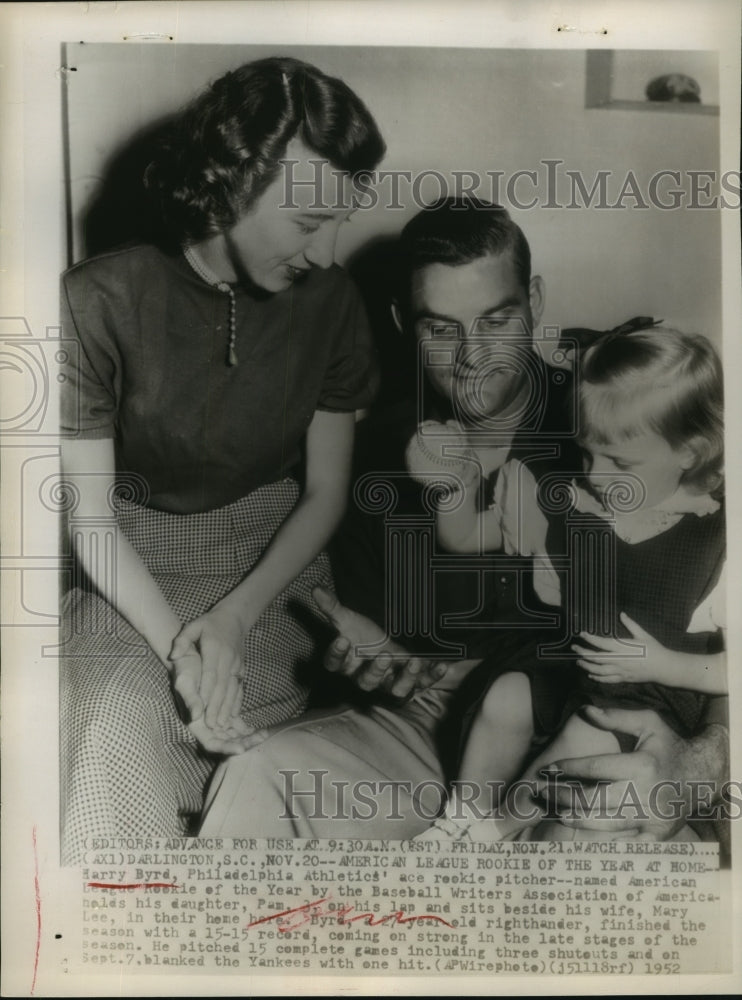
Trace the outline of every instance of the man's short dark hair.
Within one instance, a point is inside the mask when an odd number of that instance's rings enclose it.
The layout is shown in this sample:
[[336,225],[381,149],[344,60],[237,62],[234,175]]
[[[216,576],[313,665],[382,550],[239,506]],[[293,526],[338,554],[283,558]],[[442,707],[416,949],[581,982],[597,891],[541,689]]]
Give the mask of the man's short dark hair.
[[511,254],[520,285],[528,293],[531,276],[531,258],[529,245],[522,231],[502,206],[472,197],[459,198],[443,197],[420,211],[403,229],[399,241],[399,257],[397,298],[401,305],[405,305],[409,295],[411,278],[415,271],[434,263],[456,266],[468,263],[486,255]]

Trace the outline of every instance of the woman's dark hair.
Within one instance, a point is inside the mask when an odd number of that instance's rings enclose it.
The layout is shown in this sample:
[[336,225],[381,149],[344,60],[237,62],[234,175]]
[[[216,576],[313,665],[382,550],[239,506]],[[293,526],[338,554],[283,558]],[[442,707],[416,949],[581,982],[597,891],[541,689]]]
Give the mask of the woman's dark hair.
[[385,152],[385,145],[372,115],[353,91],[341,80],[327,76],[313,66],[288,57],[274,57],[252,62],[222,76],[180,113],[146,172],[145,182],[172,237],[182,241],[196,241],[230,228],[275,178],[289,141],[297,136],[310,150],[351,176],[373,170]]
[[398,247],[399,259],[397,297],[401,305],[405,305],[414,271],[431,264],[437,263],[455,266],[465,264],[484,256],[506,253],[511,255],[521,287],[528,293],[531,277],[531,257],[529,245],[522,231],[502,206],[471,196],[458,198],[447,196],[439,199],[419,212],[402,230]]

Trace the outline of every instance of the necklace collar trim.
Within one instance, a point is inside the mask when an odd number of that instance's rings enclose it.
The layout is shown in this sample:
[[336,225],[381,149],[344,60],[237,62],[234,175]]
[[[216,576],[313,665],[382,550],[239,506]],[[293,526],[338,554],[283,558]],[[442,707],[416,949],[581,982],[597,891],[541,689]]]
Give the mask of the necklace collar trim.
[[229,296],[229,333],[226,362],[229,367],[235,367],[238,363],[236,351],[236,302],[234,291],[229,283],[220,278],[212,272],[198,254],[193,245],[184,245],[183,250],[184,257],[194,273],[210,286]]

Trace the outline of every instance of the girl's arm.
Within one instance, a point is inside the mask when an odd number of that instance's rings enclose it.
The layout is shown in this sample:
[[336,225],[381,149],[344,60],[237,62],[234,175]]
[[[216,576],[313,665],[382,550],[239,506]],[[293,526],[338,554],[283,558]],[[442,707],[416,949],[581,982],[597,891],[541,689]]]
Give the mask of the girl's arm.
[[666,650],[664,669],[660,668],[656,681],[667,686],[684,688],[712,695],[723,695],[728,693],[725,653],[706,655],[679,653]]
[[[62,467],[64,480],[74,488],[79,501],[69,517],[69,529],[73,547],[78,559],[95,588],[139,633],[168,670],[174,669],[169,657],[173,641],[182,625],[139,556],[118,526],[112,506],[112,499],[115,476],[114,444],[112,439],[66,440],[62,442]],[[218,752],[236,752],[242,748],[229,739],[207,732],[198,722],[204,710],[199,694],[201,666],[199,658],[192,653],[175,667],[175,685],[185,702],[194,724],[193,731],[206,748]],[[113,544],[109,550],[105,541],[112,536]]]
[[671,687],[678,687],[713,695],[727,694],[726,654],[690,654],[667,649],[626,615],[622,613],[620,618],[629,630],[632,641],[643,648],[643,655],[627,656],[626,641],[580,633],[581,637],[596,648],[592,649],[576,644],[571,647],[581,657],[576,662],[594,679],[606,683],[633,682],[655,682]]
[[202,697],[207,704],[206,722],[212,724],[230,697],[228,688],[230,677],[242,674],[242,639],[266,608],[323,549],[339,524],[345,508],[350,475],[355,414],[316,411],[307,433],[306,450],[307,456],[305,489],[297,505],[278,530],[256,565],[241,583],[203,615],[189,623],[181,630],[173,646],[172,657],[176,659],[196,646],[203,662]]

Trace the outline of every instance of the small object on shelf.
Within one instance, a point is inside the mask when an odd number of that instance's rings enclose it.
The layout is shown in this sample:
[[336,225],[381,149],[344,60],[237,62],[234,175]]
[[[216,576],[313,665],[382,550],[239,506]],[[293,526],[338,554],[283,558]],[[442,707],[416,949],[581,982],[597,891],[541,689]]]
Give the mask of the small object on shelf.
[[650,81],[645,90],[648,101],[661,102],[701,103],[701,92],[699,84],[690,76],[680,73],[670,73],[656,77]]

